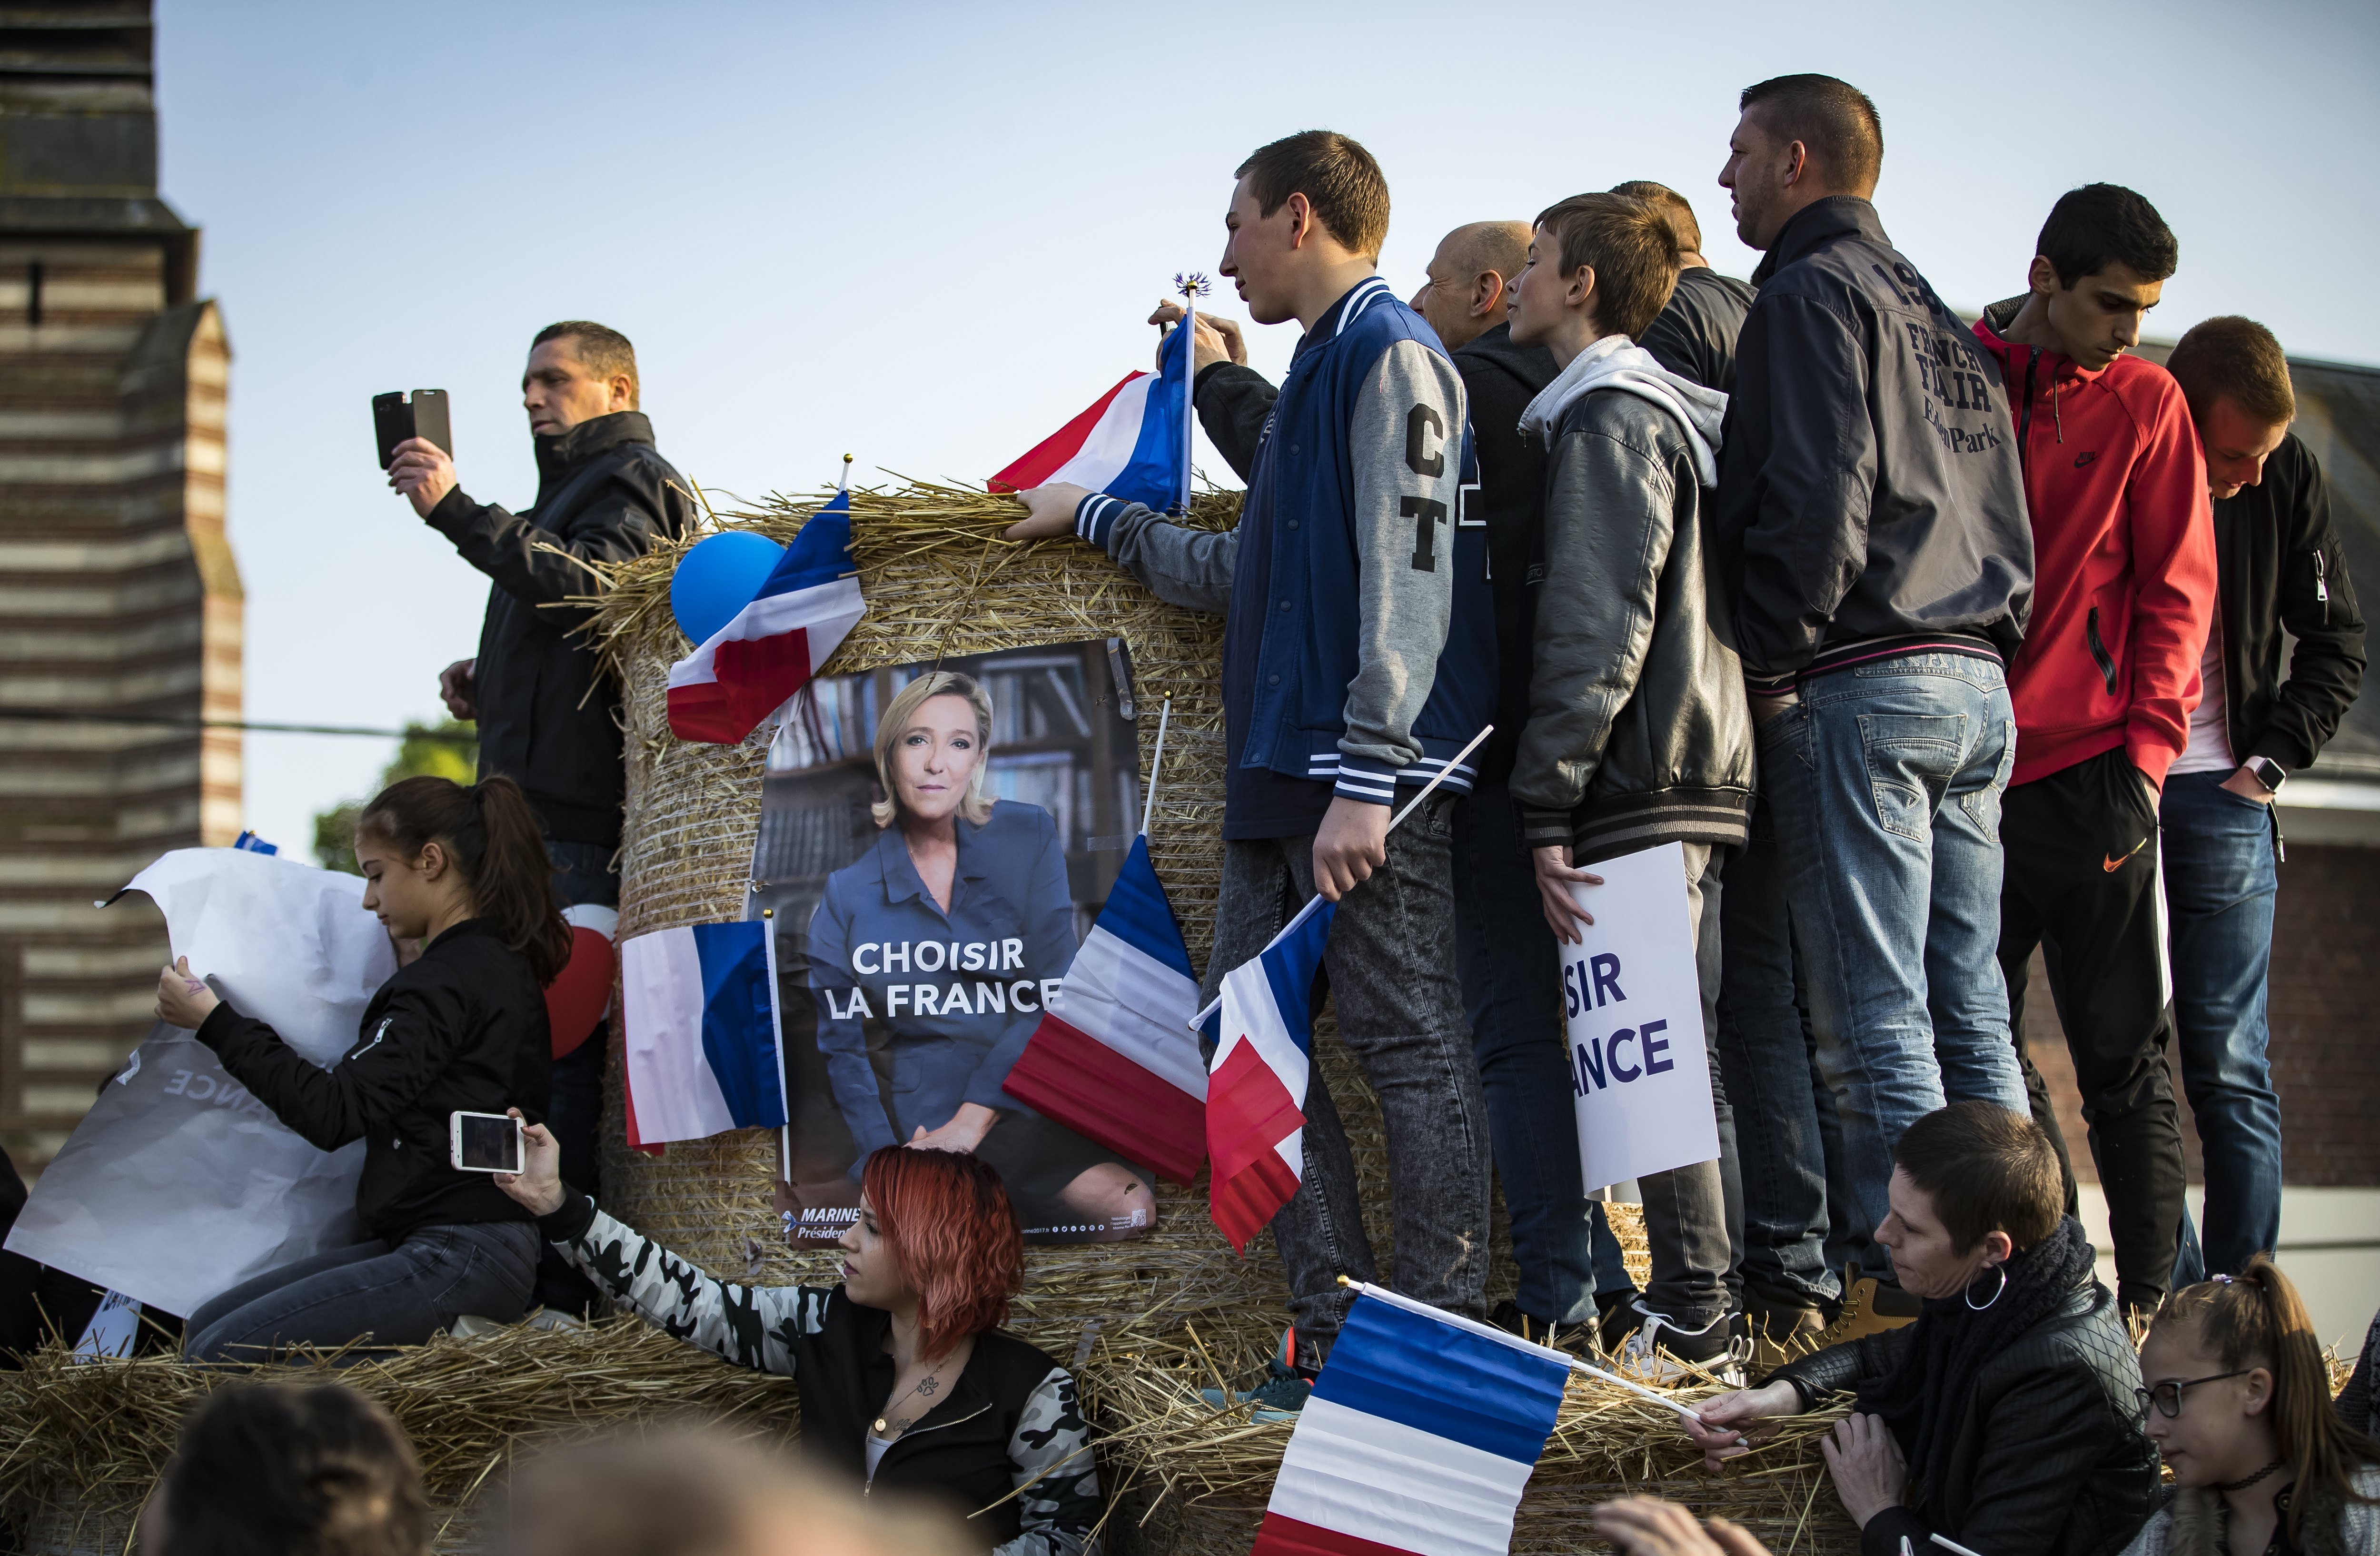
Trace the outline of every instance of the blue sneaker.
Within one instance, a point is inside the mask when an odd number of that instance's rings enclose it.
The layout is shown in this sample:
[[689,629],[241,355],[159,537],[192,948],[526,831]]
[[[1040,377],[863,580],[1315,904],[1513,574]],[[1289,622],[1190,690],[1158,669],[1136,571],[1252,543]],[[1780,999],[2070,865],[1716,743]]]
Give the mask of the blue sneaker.
[[1210,1387],[1199,1389],[1199,1395],[1210,1407],[1220,1410],[1247,1405],[1252,1423],[1294,1421],[1310,1395],[1318,1369],[1309,1369],[1296,1365],[1294,1328],[1286,1331],[1275,1356],[1268,1360],[1263,1380],[1245,1392]]

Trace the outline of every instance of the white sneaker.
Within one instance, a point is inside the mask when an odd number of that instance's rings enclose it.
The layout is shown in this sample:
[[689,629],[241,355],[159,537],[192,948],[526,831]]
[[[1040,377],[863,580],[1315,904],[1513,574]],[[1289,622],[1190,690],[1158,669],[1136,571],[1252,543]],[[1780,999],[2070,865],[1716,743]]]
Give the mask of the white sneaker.
[[[1698,1329],[1685,1329],[1669,1316],[1650,1310],[1640,1301],[1633,1305],[1645,1320],[1622,1343],[1619,1369],[1639,1381],[1661,1388],[1707,1382],[1732,1389],[1744,1386],[1743,1361],[1729,1339],[1724,1312]],[[1665,1345],[1662,1337],[1665,1329],[1672,1338]]]

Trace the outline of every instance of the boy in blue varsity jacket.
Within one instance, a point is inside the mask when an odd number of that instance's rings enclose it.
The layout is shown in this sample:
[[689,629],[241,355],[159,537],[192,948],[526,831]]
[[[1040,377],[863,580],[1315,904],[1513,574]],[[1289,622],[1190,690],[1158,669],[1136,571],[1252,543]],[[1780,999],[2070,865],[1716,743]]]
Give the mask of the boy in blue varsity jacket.
[[[1466,762],[1392,835],[1390,807],[1439,772],[1493,715],[1495,645],[1483,541],[1460,522],[1467,435],[1463,383],[1433,331],[1373,273],[1390,212],[1387,186],[1372,156],[1344,136],[1310,130],[1262,148],[1238,170],[1222,265],[1258,323],[1296,320],[1306,328],[1263,434],[1237,529],[1218,534],[1173,524],[1138,505],[1062,484],[1021,495],[1032,516],[1008,531],[1016,539],[1073,531],[1105,549],[1161,599],[1227,616],[1223,679],[1227,732],[1226,850],[1207,996],[1317,892],[1340,905],[1324,960],[1343,1037],[1381,1101],[1390,1144],[1397,1291],[1475,1317],[1484,1317],[1488,1222],[1488,1133],[1455,968],[1449,812],[1470,783]],[[1335,1277],[1377,1280],[1343,1131],[1318,1069],[1308,1084],[1303,1184],[1272,1225],[1289,1278],[1295,1327],[1256,1395],[1269,1408],[1298,1409],[1350,1298]]]

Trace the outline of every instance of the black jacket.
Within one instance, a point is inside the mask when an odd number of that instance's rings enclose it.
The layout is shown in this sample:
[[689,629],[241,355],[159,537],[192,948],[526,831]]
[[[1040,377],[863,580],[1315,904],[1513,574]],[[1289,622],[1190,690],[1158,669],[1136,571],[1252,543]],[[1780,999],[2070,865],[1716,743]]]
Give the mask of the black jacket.
[[[1981,1367],[1959,1430],[1926,1479],[1942,1489],[1937,1503],[1880,1511],[1861,1530],[1862,1556],[1893,1556],[1905,1536],[1912,1550],[1935,1550],[1929,1535],[1936,1530],[1975,1551],[2038,1556],[2109,1556],[2130,1542],[2156,1505],[2159,1461],[2138,1425],[2133,1391],[2139,1384],[2138,1362],[2107,1288],[2093,1279],[2072,1291],[2062,1307]],[[1791,1363],[1771,1376],[1792,1382],[1806,1406],[1900,1367],[1917,1333],[1913,1324],[1847,1343]]]
[[326,1152],[361,1137],[368,1142],[356,1205],[359,1218],[373,1236],[394,1244],[419,1227],[531,1219],[485,1174],[451,1167],[449,1114],[457,1111],[500,1113],[517,1105],[531,1122],[541,1122],[550,1100],[551,1043],[544,996],[525,959],[504,946],[488,921],[471,918],[448,929],[382,986],[366,1009],[357,1043],[331,1070],[319,1069],[264,1025],[220,1003],[195,1034],[234,1076],[296,1133]]
[[1967,643],[2008,660],[2020,646],[2032,599],[2033,542],[2010,408],[1997,367],[1915,269],[1891,247],[1868,201],[1830,196],[1790,219],[1752,278],[1759,289],[1738,338],[1737,380],[1727,419],[1710,553],[1720,633],[1740,654],[1755,690],[1784,690],[1802,674],[1833,667],[1881,640]]
[[684,535],[695,510],[688,484],[657,451],[648,418],[633,410],[594,418],[560,433],[533,439],[540,480],[536,504],[522,516],[474,502],[457,486],[425,518],[492,581],[475,672],[480,774],[504,773],[519,782],[552,840],[611,846],[620,842],[624,772],[618,690],[600,679],[592,650],[568,635],[587,619],[584,610],[560,602],[591,593],[595,577],[583,564],[621,561],[645,553],[659,539]]
[[1706,387],[1732,395],[1735,389],[1737,340],[1756,294],[1750,285],[1703,265],[1682,270],[1669,302],[1636,341],[1666,368]]
[[[1496,620],[1499,687],[1494,716],[1496,730],[1475,758],[1483,782],[1500,783],[1510,774],[1522,726],[1527,722],[1531,624],[1546,459],[1544,449],[1520,437],[1520,414],[1557,372],[1550,351],[1512,346],[1508,324],[1500,324],[1451,354],[1463,382],[1479,470],[1479,488],[1464,492],[1461,524],[1484,524]],[[1248,480],[1264,423],[1279,391],[1252,368],[1216,362],[1198,374],[1194,392],[1203,428],[1237,473]]]
[[[842,1287],[757,1287],[722,1282],[601,1211],[586,1196],[575,1193],[540,1222],[541,1234],[610,1295],[669,1333],[741,1367],[793,1377],[800,1389],[801,1443],[806,1453],[858,1478],[866,1476],[865,1434],[889,1401],[896,1372],[885,1343],[891,1315],[850,1301]],[[978,1542],[1010,1556],[1082,1556],[1099,1517],[1100,1501],[1089,1435],[1071,1376],[1037,1347],[992,1330],[977,1334],[969,1360],[952,1388],[887,1447],[869,1483],[931,1499],[963,1519]]]
[[1710,630],[1702,547],[1700,487],[1693,452],[1673,416],[1634,394],[1609,389],[1588,392],[1566,408],[1557,426],[1544,502],[1543,555],[1549,586],[1538,591],[1527,713],[1511,781],[1529,847],[1570,844],[1582,865],[1670,841],[1744,844],[1753,792],[1754,742],[1741,664]]
[[[2217,553],[2228,738],[2236,760],[2259,754],[2291,769],[2312,764],[2358,696],[2366,661],[2364,624],[2332,520],[2326,482],[2319,463],[2292,432],[2265,463],[2261,482],[2213,504]],[[2284,630],[2297,640],[2283,681]]]

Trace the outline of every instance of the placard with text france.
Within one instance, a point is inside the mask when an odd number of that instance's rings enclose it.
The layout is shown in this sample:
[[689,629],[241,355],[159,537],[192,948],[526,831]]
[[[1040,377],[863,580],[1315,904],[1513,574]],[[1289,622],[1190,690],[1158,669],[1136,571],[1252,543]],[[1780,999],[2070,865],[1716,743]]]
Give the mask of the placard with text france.
[[1559,944],[1567,1042],[1585,1184],[1594,1188],[1718,1157],[1682,845],[1672,843],[1587,866],[1605,884],[1572,888],[1596,922],[1583,929],[1584,943]]

